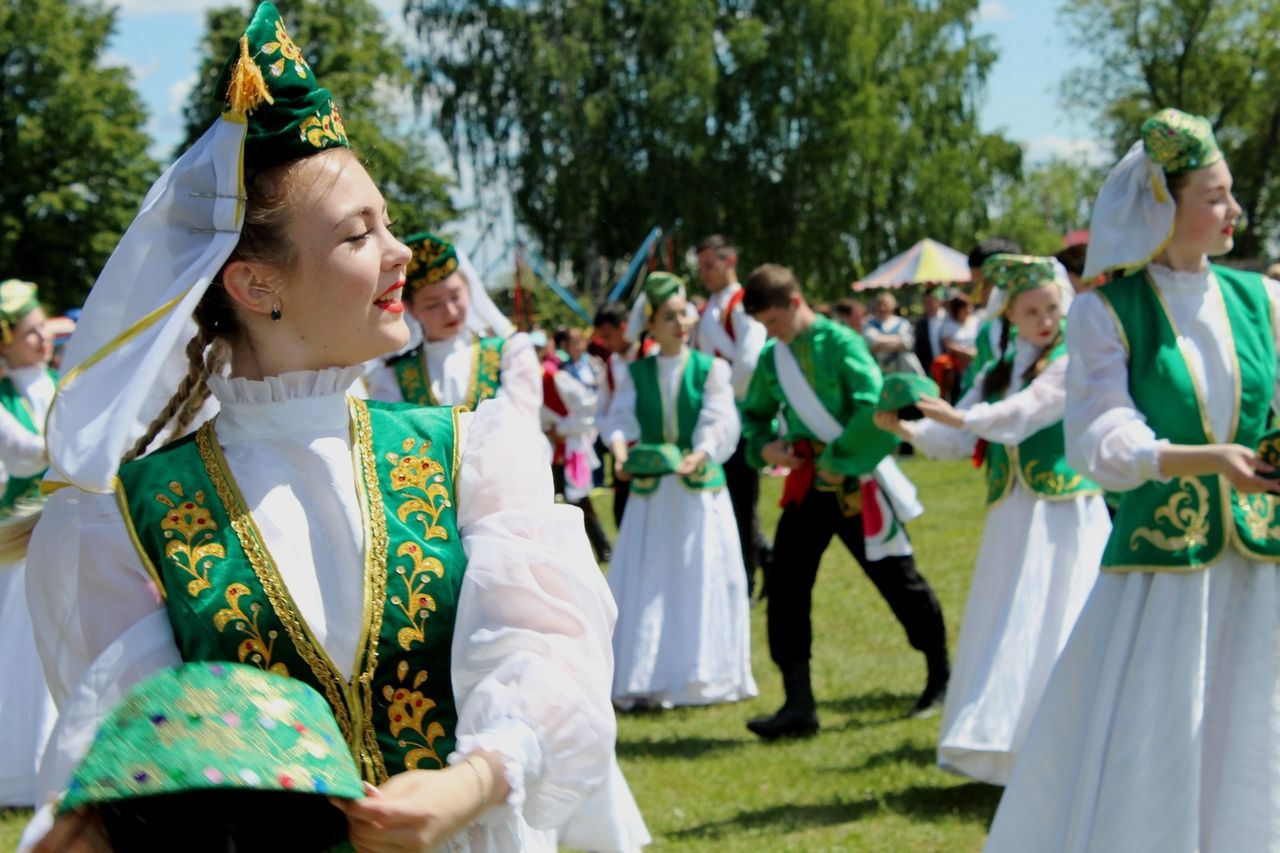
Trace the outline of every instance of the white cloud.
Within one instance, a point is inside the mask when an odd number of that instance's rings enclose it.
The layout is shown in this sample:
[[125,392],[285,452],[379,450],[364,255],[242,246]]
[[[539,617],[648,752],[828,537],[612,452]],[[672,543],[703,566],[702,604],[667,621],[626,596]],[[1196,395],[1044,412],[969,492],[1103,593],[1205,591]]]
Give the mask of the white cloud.
[[1012,21],[1015,15],[1007,8],[1002,0],[985,0],[980,5],[976,14],[976,22]]
[[149,61],[144,65],[135,58],[128,57],[108,50],[101,56],[101,65],[105,67],[124,67],[130,72],[132,79],[135,84],[154,73],[159,68],[159,60],[154,56],[150,57]]
[[1082,162],[1092,165],[1106,164],[1111,158],[1106,142],[1098,138],[1070,138],[1052,134],[1047,134],[1024,143],[1024,148],[1028,161],[1034,163],[1052,159],[1061,159]]
[[170,84],[167,91],[166,116],[180,122],[182,112],[196,83],[197,75],[193,73],[185,77],[177,80]]

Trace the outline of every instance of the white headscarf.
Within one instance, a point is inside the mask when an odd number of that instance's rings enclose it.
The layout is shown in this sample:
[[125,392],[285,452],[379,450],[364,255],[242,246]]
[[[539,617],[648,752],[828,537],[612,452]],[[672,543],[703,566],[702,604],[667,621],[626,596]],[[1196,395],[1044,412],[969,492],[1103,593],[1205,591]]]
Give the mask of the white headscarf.
[[1110,172],[1096,200],[1090,225],[1090,234],[1083,277],[1089,281],[1104,273],[1119,269],[1130,270],[1145,266],[1165,249],[1172,236],[1176,204],[1169,190],[1164,170],[1149,158],[1143,142],[1138,140]]

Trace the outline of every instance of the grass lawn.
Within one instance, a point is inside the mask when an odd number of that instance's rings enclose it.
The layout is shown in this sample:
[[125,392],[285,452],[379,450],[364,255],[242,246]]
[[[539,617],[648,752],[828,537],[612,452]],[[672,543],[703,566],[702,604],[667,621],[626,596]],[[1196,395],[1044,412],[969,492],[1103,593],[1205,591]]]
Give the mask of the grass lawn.
[[[838,541],[832,541],[815,587],[813,676],[823,730],[813,739],[766,744],[747,732],[743,724],[749,717],[772,712],[782,700],[779,676],[768,658],[763,604],[752,609],[753,661],[762,696],[748,704],[620,716],[617,754],[656,841],[651,850],[762,851],[972,851],[980,849],[1001,790],[946,774],[933,765],[939,720],[902,720],[924,683],[924,660],[909,645],[886,605]],[[981,532],[983,497],[979,475],[967,464],[908,460],[902,466],[920,489],[928,512],[911,527],[919,565],[942,601],[952,649]],[[760,510],[770,535],[776,523],[780,480],[765,478]],[[0,850],[12,850],[26,816],[19,813],[0,814]],[[600,516],[609,518],[608,507],[599,501]]]

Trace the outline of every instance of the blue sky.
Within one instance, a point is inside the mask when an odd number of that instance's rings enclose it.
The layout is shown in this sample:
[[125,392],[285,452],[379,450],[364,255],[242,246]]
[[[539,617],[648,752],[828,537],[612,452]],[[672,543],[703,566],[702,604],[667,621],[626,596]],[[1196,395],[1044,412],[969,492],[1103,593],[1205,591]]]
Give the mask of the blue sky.
[[[1054,156],[1105,158],[1095,134],[1090,133],[1089,116],[1065,112],[1059,89],[1063,78],[1080,56],[1060,27],[1057,12],[1058,0],[984,0],[978,14],[977,31],[993,35],[1000,57],[990,77],[981,119],[985,130],[1002,130],[1011,138],[1023,144],[1032,161]],[[116,35],[111,44],[109,62],[131,67],[136,85],[148,107],[155,155],[166,162],[181,133],[181,107],[194,80],[204,8],[225,4],[224,0],[121,0]],[[404,29],[399,14],[400,0],[375,0],[395,26]],[[478,222],[465,222],[457,230],[463,235],[478,234],[482,227]],[[465,189],[458,198],[464,205],[471,202]]]

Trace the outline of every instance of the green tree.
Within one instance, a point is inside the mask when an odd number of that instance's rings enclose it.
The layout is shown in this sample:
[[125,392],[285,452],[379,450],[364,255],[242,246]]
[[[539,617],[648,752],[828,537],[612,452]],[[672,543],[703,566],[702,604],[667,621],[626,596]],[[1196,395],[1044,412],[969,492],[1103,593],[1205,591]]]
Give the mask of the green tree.
[[1280,3],[1275,0],[1067,0],[1060,10],[1078,45],[1096,61],[1072,74],[1065,89],[1069,99],[1095,110],[1119,157],[1135,139],[1143,118],[1163,107],[1176,107],[1210,118],[1234,174],[1236,195],[1247,215],[1248,227],[1237,232],[1235,255],[1254,258],[1263,252],[1266,243],[1280,237],[1280,110],[1280,100],[1273,95],[1280,85]]
[[115,25],[115,11],[96,3],[73,0],[10,0],[0,7],[0,194],[0,278],[21,277],[39,283],[43,297],[58,311],[81,303],[118,240],[134,216],[157,166],[147,153],[146,115],[125,68],[104,66],[102,57]]
[[410,0],[408,10],[424,48],[415,63],[427,99],[439,103],[440,123],[458,157],[470,158],[481,177],[510,176],[517,215],[554,263],[570,262],[583,293],[598,301],[604,284],[653,224],[684,220],[683,244],[712,231],[730,231],[741,245],[743,268],[765,260],[789,263],[824,296],[842,291],[850,280],[924,236],[965,244],[986,225],[988,201],[999,178],[1016,175],[1022,154],[1015,144],[977,128],[977,103],[995,55],[987,41],[971,32],[977,0],[574,0],[537,4],[487,0]]
[[[406,234],[425,229],[437,230],[458,215],[449,196],[449,179],[433,169],[425,129],[418,123],[405,123],[413,108],[406,87],[411,79],[400,45],[396,43],[376,6],[367,0],[300,0],[282,9],[291,34],[319,75],[320,82],[336,95],[350,139],[375,182],[382,189],[398,232]],[[222,93],[213,91],[220,75],[257,3],[253,2],[207,10],[206,29],[200,48],[201,61],[194,90],[184,111],[186,138],[180,147],[184,149],[194,142],[221,111]]]
[[1021,179],[1006,182],[992,206],[996,214],[983,235],[1002,235],[1016,240],[1027,253],[1042,255],[1054,254],[1061,249],[1063,236],[1074,230],[1087,228],[1092,210],[1092,205],[1105,175],[1104,169],[1079,162],[1062,159],[1052,159],[1028,169]]

